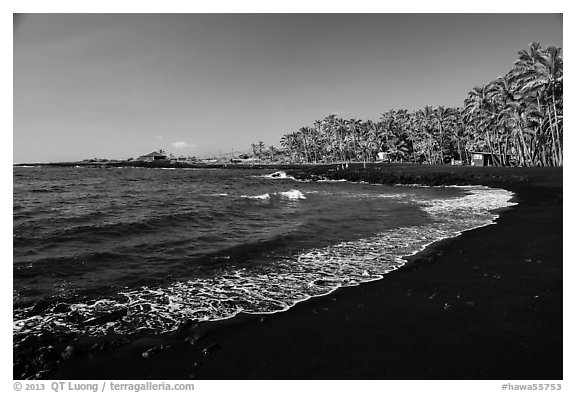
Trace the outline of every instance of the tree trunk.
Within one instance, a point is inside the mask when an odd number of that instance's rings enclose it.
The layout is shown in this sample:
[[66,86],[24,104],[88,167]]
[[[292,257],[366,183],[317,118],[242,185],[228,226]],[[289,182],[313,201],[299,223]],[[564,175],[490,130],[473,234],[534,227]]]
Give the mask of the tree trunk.
[[[521,126],[518,126],[519,131],[520,135],[520,139],[522,143],[523,151],[523,156],[524,156],[528,157],[528,166],[532,166],[531,159],[528,149],[527,149],[525,140],[523,132]],[[526,161],[525,159],[524,157],[524,161]]]
[[558,120],[557,113],[555,95],[553,90],[552,92],[552,98],[554,111],[554,115],[556,128],[556,140],[558,144],[558,148],[559,166],[562,166],[563,160],[562,146],[561,143],[558,128]]
[[552,148],[553,162],[554,160],[553,166],[558,166],[559,160],[559,156],[557,152],[557,147],[555,139],[554,129],[551,114],[551,110],[549,104],[547,107],[547,111],[549,120],[549,124],[550,132],[552,139],[552,144],[553,150]]

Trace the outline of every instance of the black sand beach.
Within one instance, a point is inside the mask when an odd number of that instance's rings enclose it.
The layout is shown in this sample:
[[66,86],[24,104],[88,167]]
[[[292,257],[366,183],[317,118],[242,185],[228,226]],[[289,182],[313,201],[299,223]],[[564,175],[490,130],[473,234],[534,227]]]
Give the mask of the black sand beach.
[[246,316],[199,326],[185,324],[176,335],[146,338],[124,345],[113,337],[79,340],[49,379],[417,379],[563,379],[562,244],[562,169],[542,168],[486,168],[407,165],[368,165],[368,170],[357,164],[344,171],[334,170],[335,166],[314,166],[292,169],[291,173],[301,178],[327,177],[383,183],[458,184],[481,184],[508,189],[516,193],[518,205],[502,212],[496,224],[467,232],[456,238],[437,243],[411,258],[408,264],[378,281],[336,291],[330,295],[301,303],[289,311],[267,316]]

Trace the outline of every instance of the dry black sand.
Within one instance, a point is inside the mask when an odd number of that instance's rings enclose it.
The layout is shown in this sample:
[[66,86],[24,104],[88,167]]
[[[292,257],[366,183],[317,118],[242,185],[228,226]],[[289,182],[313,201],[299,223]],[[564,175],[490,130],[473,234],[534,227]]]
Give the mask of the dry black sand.
[[[301,177],[327,176],[386,183],[461,184],[484,184],[508,189],[516,193],[518,205],[502,212],[496,224],[467,232],[458,237],[437,243],[410,259],[410,263],[379,281],[339,290],[328,296],[301,303],[289,311],[268,316],[246,316],[200,326],[184,325],[180,332],[170,336],[142,338],[130,344],[119,345],[116,338],[86,339],[73,343],[69,355],[47,379],[415,379],[563,379],[562,244],[562,169],[538,168],[483,168],[410,165],[356,165],[336,172],[335,166],[300,167],[290,171]],[[96,340],[102,343],[99,350],[89,350]],[[147,357],[141,354],[154,347]]]

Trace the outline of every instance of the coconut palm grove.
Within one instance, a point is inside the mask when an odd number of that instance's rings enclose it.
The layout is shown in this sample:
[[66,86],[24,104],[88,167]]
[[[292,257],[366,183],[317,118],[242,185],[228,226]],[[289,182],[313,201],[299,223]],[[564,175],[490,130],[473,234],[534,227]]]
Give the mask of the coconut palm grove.
[[293,162],[311,163],[354,162],[372,162],[379,159],[391,162],[408,162],[432,164],[460,163],[469,165],[472,153],[479,152],[490,155],[492,164],[499,166],[563,166],[563,61],[560,48],[553,46],[542,48],[539,43],[531,43],[527,50],[520,51],[518,59],[508,73],[483,86],[473,88],[461,107],[453,108],[428,106],[413,112],[404,109],[388,110],[376,121],[353,118],[347,119],[330,115],[298,130],[283,135],[280,142],[283,149],[278,149],[273,146],[265,147],[262,141],[251,145],[255,156],[273,161],[283,155]]

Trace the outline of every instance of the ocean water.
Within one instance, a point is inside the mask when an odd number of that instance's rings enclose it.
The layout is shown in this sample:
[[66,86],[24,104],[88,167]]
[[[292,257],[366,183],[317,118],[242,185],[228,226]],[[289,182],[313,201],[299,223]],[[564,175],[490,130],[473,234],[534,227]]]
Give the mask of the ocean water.
[[272,313],[286,310],[300,301],[328,294],[337,288],[379,279],[404,265],[403,257],[419,251],[434,241],[458,235],[463,231],[491,224],[497,216],[492,210],[513,205],[511,192],[483,187],[433,187],[373,185],[344,182],[304,182],[270,170],[227,169],[67,168],[14,168],[13,201],[13,331],[15,348],[29,337],[156,333],[171,332],[184,320],[214,320],[233,317],[239,313]]

